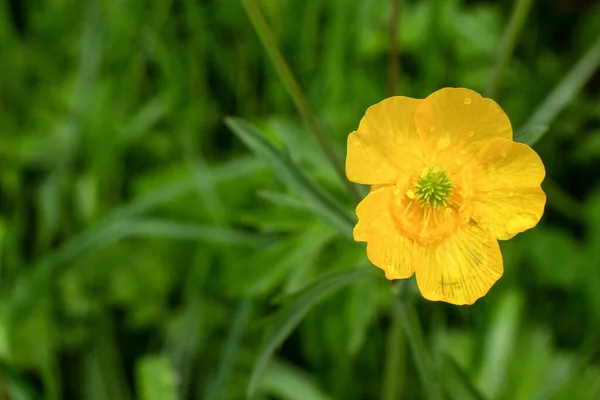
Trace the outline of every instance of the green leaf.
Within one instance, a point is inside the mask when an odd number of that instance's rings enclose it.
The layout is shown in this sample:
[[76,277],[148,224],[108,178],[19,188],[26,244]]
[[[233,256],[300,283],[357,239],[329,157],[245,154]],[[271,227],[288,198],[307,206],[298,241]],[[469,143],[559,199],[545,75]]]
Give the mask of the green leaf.
[[163,355],[147,355],[138,360],[136,366],[136,383],[140,400],[173,400],[177,399],[176,380],[175,372],[169,359]]
[[522,142],[531,145],[535,144],[541,137],[545,131],[541,127],[546,127],[550,125],[556,117],[577,95],[598,68],[600,65],[600,39],[592,45],[592,46],[585,55],[570,71],[546,98],[520,130],[515,135],[515,141]]
[[262,347],[259,353],[260,354],[254,366],[252,375],[247,390],[247,398],[251,398],[255,392],[274,351],[287,337],[300,322],[310,310],[314,306],[328,295],[342,288],[368,276],[373,272],[373,268],[357,268],[359,269],[345,270],[332,274],[328,277],[321,279],[297,295],[292,297],[274,317],[270,330]]
[[265,139],[263,135],[250,124],[240,118],[229,117],[224,120],[228,127],[255,153],[269,161],[280,180],[298,195],[303,198],[317,215],[334,228],[346,238],[352,238],[352,229],[354,222],[346,210],[306,176],[294,163],[287,154],[280,151]]

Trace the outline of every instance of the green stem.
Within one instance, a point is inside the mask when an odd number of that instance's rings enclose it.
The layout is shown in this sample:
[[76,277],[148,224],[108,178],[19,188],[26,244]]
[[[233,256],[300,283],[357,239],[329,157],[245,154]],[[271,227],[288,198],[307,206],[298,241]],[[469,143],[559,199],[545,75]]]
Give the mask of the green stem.
[[[398,310],[407,340],[409,346],[411,350],[413,359],[416,365],[417,371],[425,392],[426,398],[430,400],[442,400],[443,398],[438,375],[432,364],[430,355],[427,350],[418,316],[414,308],[411,304],[407,294],[396,300]],[[407,290],[408,282],[406,279],[402,289]]]
[[494,67],[490,81],[486,89],[485,94],[488,97],[492,97],[495,91],[502,73],[512,56],[514,48],[521,33],[523,26],[532,4],[532,0],[516,0],[511,17],[510,21],[505,31],[502,41],[499,54]]
[[400,310],[396,300],[391,307],[391,325],[388,332],[386,348],[386,356],[384,370],[383,385],[381,397],[382,400],[396,400],[401,398],[402,388],[404,380],[405,339],[402,329],[402,320]]
[[360,197],[355,186],[350,183],[346,178],[343,165],[339,162],[327,137],[317,122],[316,118],[310,108],[307,100],[292,72],[279,50],[272,33],[258,7],[253,0],[241,0],[250,20],[275,68],[279,77],[299,112],[305,120],[321,146],[346,188],[353,201],[357,203],[360,201]]
[[398,91],[398,78],[400,66],[399,61],[398,27],[402,4],[402,0],[391,0],[392,4],[392,8],[390,20],[390,41],[389,74],[389,96],[395,96]]

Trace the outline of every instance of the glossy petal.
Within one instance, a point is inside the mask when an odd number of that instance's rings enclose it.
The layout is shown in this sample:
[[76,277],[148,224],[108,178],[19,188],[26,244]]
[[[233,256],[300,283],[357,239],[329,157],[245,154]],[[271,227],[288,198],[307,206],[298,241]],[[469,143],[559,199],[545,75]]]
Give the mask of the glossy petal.
[[367,256],[374,265],[384,270],[387,279],[401,279],[410,277],[413,273],[410,256],[413,243],[399,233],[394,223],[391,208],[394,204],[394,189],[390,187],[384,187],[370,193],[357,207],[357,213],[359,220],[354,230],[354,237],[356,241],[367,241]]
[[503,274],[502,256],[496,239],[476,223],[471,222],[436,246],[424,247],[419,250],[418,264],[415,264],[417,283],[422,295],[426,298],[433,301],[443,301],[459,305],[466,304],[472,304],[487,293],[491,287]]
[[384,100],[370,107],[361,121],[358,130],[350,134],[348,138],[348,149],[346,161],[346,172],[349,180],[357,183],[374,185],[395,183],[401,172],[416,165],[420,166],[420,161],[414,154],[419,144],[413,117],[416,109],[422,100],[396,96]]
[[540,187],[545,175],[545,170],[542,162],[536,152],[526,145],[503,139],[494,139],[478,153],[473,166],[473,217],[488,229],[499,239],[506,240],[517,234],[533,227],[538,223],[543,213],[546,200],[546,196]]
[[438,163],[444,166],[449,174],[467,163],[488,142],[494,138],[512,139],[512,129],[509,119],[497,103],[488,98],[484,98],[472,90],[460,88],[444,88],[428,96],[419,106],[415,112],[415,121],[418,132],[422,140],[427,162],[431,165]]

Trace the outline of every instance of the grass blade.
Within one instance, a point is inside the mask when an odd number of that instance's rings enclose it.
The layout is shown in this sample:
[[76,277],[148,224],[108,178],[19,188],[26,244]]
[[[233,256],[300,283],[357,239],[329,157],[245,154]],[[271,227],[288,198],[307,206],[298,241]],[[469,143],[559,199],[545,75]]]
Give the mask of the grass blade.
[[247,391],[247,398],[251,398],[254,394],[258,386],[270,359],[275,350],[293,330],[310,310],[315,305],[328,295],[342,288],[368,276],[373,272],[371,268],[358,268],[360,269],[346,270],[333,274],[327,278],[321,279],[291,299],[275,316],[270,331],[267,336],[254,367]]
[[510,20],[503,37],[498,57],[494,67],[490,81],[486,89],[485,94],[488,97],[492,97],[496,88],[503,71],[508,64],[522,30],[523,26],[532,4],[533,0],[516,0]]
[[515,141],[522,142],[531,145],[535,144],[545,132],[544,128],[547,128],[561,111],[573,100],[600,65],[600,39],[592,45],[588,51],[546,98],[520,130],[515,134]]
[[328,139],[325,133],[318,124],[316,119],[309,106],[308,101],[302,91],[292,72],[279,50],[272,33],[254,0],[241,0],[250,20],[275,68],[279,77],[301,115],[307,122],[311,130],[317,138],[321,146],[347,189],[350,196],[354,202],[358,203],[360,199],[359,195],[355,186],[346,179],[344,168],[338,160]]
[[241,119],[229,116],[225,121],[227,125],[246,145],[258,155],[268,160],[281,181],[305,200],[314,212],[346,238],[351,238],[354,222],[348,213],[336,202],[324,192],[303,173],[286,154],[279,151],[262,136],[252,125]]
[[241,301],[234,318],[233,324],[230,332],[226,347],[223,353],[215,380],[208,388],[206,396],[206,400],[218,400],[223,398],[223,394],[227,385],[230,376],[234,368],[239,350],[241,338],[250,317],[251,303],[249,299]]

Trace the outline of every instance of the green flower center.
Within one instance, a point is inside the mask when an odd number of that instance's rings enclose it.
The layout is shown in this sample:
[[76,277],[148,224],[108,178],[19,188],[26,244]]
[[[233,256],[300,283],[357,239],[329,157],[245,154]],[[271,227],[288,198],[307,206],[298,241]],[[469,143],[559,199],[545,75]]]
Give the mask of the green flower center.
[[434,166],[423,171],[416,184],[414,187],[414,193],[417,199],[422,206],[440,208],[444,208],[449,204],[453,186],[452,182],[448,177],[445,171],[441,167]]

